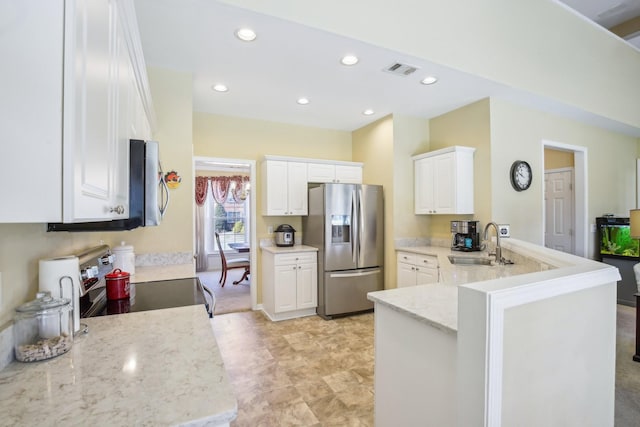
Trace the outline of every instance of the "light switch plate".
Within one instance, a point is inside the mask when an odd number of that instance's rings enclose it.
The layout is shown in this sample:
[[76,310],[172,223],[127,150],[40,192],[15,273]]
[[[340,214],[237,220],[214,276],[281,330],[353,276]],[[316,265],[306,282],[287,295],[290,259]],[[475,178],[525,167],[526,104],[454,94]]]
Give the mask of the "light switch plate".
[[510,226],[507,224],[500,224],[498,227],[500,237],[503,238],[510,237]]

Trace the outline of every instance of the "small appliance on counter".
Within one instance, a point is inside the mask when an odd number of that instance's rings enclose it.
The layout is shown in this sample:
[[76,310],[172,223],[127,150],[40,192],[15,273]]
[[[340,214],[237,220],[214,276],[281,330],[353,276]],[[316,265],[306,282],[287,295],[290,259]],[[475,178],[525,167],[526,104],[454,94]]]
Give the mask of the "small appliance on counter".
[[283,247],[289,247],[294,245],[295,241],[295,229],[291,225],[287,224],[280,224],[276,229],[274,238],[276,246]]
[[479,232],[478,233],[479,225],[479,221],[469,220],[456,220],[451,222],[451,229],[452,237],[451,250],[464,251],[468,252],[473,251],[480,251],[482,250]]

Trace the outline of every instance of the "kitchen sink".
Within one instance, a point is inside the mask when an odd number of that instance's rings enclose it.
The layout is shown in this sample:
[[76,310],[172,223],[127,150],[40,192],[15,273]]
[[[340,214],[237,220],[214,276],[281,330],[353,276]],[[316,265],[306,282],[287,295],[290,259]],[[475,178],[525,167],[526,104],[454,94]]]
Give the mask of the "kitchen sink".
[[453,255],[448,255],[448,258],[451,264],[470,265],[492,265],[492,261],[490,258],[484,257],[459,256]]

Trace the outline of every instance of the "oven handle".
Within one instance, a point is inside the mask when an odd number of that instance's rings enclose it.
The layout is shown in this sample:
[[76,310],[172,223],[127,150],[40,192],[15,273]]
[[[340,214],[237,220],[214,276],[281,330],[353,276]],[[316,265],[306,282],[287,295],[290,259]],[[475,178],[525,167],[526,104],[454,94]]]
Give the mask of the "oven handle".
[[[211,290],[210,290],[206,287],[200,283],[200,288],[205,292],[211,297],[211,304],[206,304],[209,306],[208,307],[207,311],[210,318],[214,317],[213,316],[214,309],[215,305],[215,297]],[[205,295],[205,301],[207,300]]]

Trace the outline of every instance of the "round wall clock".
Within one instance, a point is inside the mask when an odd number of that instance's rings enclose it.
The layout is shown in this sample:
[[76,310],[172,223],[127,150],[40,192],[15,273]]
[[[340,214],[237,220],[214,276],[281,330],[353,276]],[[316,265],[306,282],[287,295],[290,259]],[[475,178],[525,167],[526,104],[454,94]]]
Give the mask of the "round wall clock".
[[511,183],[513,187],[516,191],[522,191],[526,190],[530,187],[532,180],[532,171],[530,165],[525,161],[517,160],[512,164],[510,174]]

